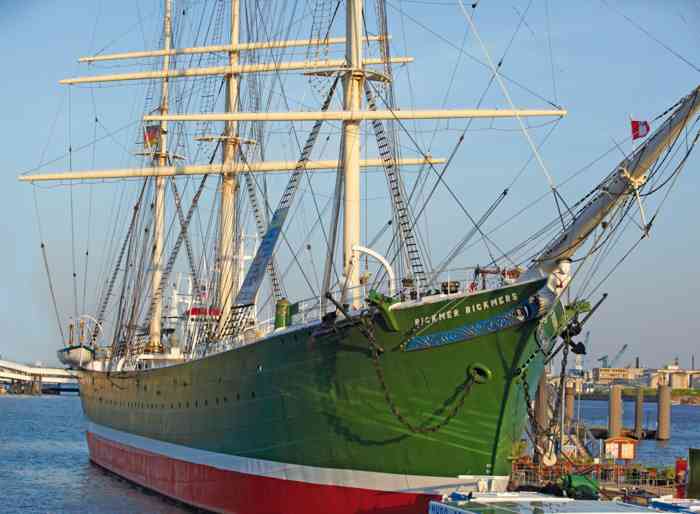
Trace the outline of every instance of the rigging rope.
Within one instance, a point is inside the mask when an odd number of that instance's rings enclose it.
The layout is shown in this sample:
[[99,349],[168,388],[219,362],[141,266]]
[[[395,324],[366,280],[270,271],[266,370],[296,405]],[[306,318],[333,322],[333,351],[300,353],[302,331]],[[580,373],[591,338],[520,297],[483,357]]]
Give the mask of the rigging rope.
[[[333,200],[333,210],[329,221],[330,225],[330,235],[327,241],[326,257],[321,295],[321,316],[325,315],[327,306],[327,296],[330,292],[331,288],[331,275],[335,268],[335,253],[337,244],[339,220],[344,187],[344,174],[341,172],[340,163],[336,172],[336,176]],[[344,148],[344,144],[341,139],[340,151],[343,156]],[[336,283],[341,280],[336,272]]]
[[643,33],[651,39],[660,45],[670,53],[686,64],[694,70],[700,73],[700,67],[699,67],[656,37],[650,32],[619,10],[610,5],[606,0],[601,0],[602,3],[608,7],[608,8],[622,17],[634,27]]
[[[460,48],[452,41],[429,27],[416,18],[409,15],[402,9],[393,4],[393,2],[386,0],[389,6],[400,14],[431,34],[438,39],[467,57],[474,62],[484,67],[489,68],[488,64]],[[561,109],[561,106],[539,94],[535,91],[505,74],[501,73],[501,77],[509,82],[548,104],[557,109]]]
[[[557,184],[557,189],[569,183],[601,161],[618,148],[616,143],[584,166],[573,173],[569,177]],[[526,205],[514,214],[496,226],[489,230],[487,234],[490,235],[508,225],[514,220],[543,200],[549,195],[549,191],[544,193]],[[558,220],[555,218],[536,233],[517,245],[506,253],[511,255],[545,235],[551,230]],[[614,171],[604,177],[604,179],[577,202],[572,207],[573,210],[582,205],[591,197],[599,191],[600,185],[610,178]],[[684,100],[681,99],[663,112],[652,119],[657,120],[674,110]],[[541,250],[538,251],[520,262],[524,263],[537,257]],[[511,184],[512,185],[521,174],[524,169],[523,167]],[[473,243],[466,248],[471,249],[476,243]],[[629,136],[624,140],[627,141],[631,138]]]
[[[87,232],[85,252],[85,257],[83,283],[82,312],[86,313],[87,285],[89,262],[89,257],[91,238],[92,212],[93,198],[93,184],[89,184],[88,212],[87,223]],[[96,155],[96,144],[93,148],[91,169],[95,169]],[[96,139],[97,125],[97,117],[95,114],[95,121],[93,133],[93,139]],[[93,92],[92,98],[93,100],[93,111],[96,115],[96,111]]]
[[[507,258],[507,257],[497,245],[484,234],[480,227],[477,227],[476,222],[466,208],[463,203],[444,179],[444,176],[453,161],[454,157],[459,146],[464,141],[464,132],[463,132],[450,155],[447,161],[439,173],[432,163],[427,164],[433,172],[437,175],[437,179],[424,203],[416,215],[411,228],[413,229],[425,211],[432,196],[440,182],[444,186],[469,220],[471,224],[475,226],[480,234],[492,261],[495,261],[493,254],[487,243],[487,241],[494,245],[499,252]],[[422,151],[421,147],[402,122],[401,120],[394,118],[416,148],[424,158],[428,159],[429,155]],[[394,111],[378,91],[372,86],[374,91],[393,114]],[[396,253],[389,262],[394,262],[397,256]],[[383,271],[379,277],[384,278],[386,273]],[[409,204],[411,200],[411,196],[409,196]]]
[[[245,313],[255,302],[255,296],[259,289],[261,277],[257,274],[256,266],[270,258],[278,236],[281,232],[289,210],[297,191],[302,174],[306,172],[306,166],[324,121],[319,119],[314,124],[308,136],[294,170],[291,175],[276,209],[271,225],[277,224],[277,233],[270,228],[259,248],[236,298],[236,304],[229,313],[221,313],[220,318],[224,320],[220,336],[237,336],[242,328],[240,325],[247,317]],[[322,112],[328,110],[341,76],[337,75],[333,82],[321,107]],[[239,153],[246,167],[251,168],[243,153]],[[307,277],[307,283],[313,288]],[[266,245],[271,247],[266,249]]]
[[43,232],[38,205],[38,200],[36,192],[36,188],[33,184],[32,190],[36,217],[38,228],[43,261],[47,277],[51,297],[57,324],[59,332],[61,336],[62,343],[65,344],[65,338],[62,324],[60,319],[60,315],[53,286],[53,282],[51,277],[49,264],[43,236]]
[[[92,336],[93,344],[98,336],[98,326],[103,322],[105,312],[107,308],[118,273],[128,244],[131,239],[138,217],[142,198],[146,188],[147,181],[144,180],[138,200],[133,209],[132,218],[125,238],[118,255],[117,261],[112,274],[107,283],[106,291],[101,304],[97,312],[97,324]],[[119,324],[116,325],[115,334],[118,330]]]
[[[700,138],[700,129],[696,134],[685,154],[671,175],[673,179],[663,198],[649,222],[650,228],[669,196],[670,193],[695,146]],[[647,237],[648,233],[642,233],[641,237],[629,249],[615,264],[601,280],[596,285],[592,290],[590,294],[592,296],[621,264],[622,264],[637,247],[641,242],[641,241]]]
[[44,265],[47,276],[49,287],[57,323],[62,340],[65,345],[65,338],[59,315],[53,283],[51,276],[46,250],[45,243],[42,241],[40,245]]
[[548,39],[548,46],[550,61],[551,74],[553,94],[555,103],[558,103],[557,91],[555,75],[555,67],[552,48],[552,36],[550,23],[549,0],[545,0],[545,14],[547,31]]
[[[473,21],[472,17],[466,9],[462,0],[458,0],[459,6],[473,33],[480,45],[486,57],[488,64],[498,83],[511,109],[516,110],[515,105],[505,84],[502,79],[497,67],[494,65],[489,52],[479,34]],[[566,226],[560,209],[558,197],[563,203],[570,210],[562,196],[557,191],[554,181],[538,151],[537,147],[534,143],[521,117],[516,112],[516,119],[534,155],[548,182],[556,203],[562,226]]]
[[[69,184],[70,210],[71,234],[72,279],[73,289],[74,315],[76,320],[78,319],[78,292],[76,265],[75,244],[75,225],[74,208],[73,193],[74,185],[71,181]],[[73,169],[72,158],[72,106],[71,93],[72,87],[69,85],[68,92],[68,150],[69,170],[71,173]]]

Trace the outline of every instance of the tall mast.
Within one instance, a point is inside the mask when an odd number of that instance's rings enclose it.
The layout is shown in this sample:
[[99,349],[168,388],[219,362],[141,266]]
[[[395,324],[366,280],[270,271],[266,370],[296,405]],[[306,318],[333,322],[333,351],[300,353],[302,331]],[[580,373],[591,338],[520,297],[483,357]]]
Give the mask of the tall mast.
[[[236,215],[235,200],[238,183],[237,175],[233,173],[224,173],[222,179],[219,232],[218,261],[220,273],[218,287],[218,294],[219,304],[222,313],[229,313],[235,293],[237,276],[236,270],[235,247]],[[236,160],[237,138],[237,121],[230,120],[225,122],[225,134],[223,150],[223,163],[224,167],[228,166]],[[237,112],[239,84],[239,73],[228,73],[226,77],[226,112]],[[232,48],[237,48],[239,43],[239,16],[240,4],[239,0],[231,0],[231,26],[230,43]],[[231,50],[229,54],[229,66],[233,67],[238,65],[238,50]],[[228,317],[224,314],[221,318],[223,322]]]
[[[358,308],[360,304],[359,276],[360,267],[358,255],[354,248],[360,245],[360,226],[361,222],[360,205],[360,157],[361,153],[360,120],[343,121],[342,146],[342,156],[344,179],[344,211],[343,268],[347,287],[350,292],[349,301],[352,307]],[[346,29],[346,60],[349,68],[344,78],[344,110],[358,112],[361,108],[361,99],[364,83],[364,68],[362,56],[362,22],[363,0],[347,0]]]
[[[153,309],[150,321],[148,351],[153,352],[162,352],[161,335],[162,293],[160,289],[162,273],[162,261],[164,241],[165,195],[165,185],[166,177],[156,177],[155,182],[154,217],[154,241],[151,259],[152,279]],[[165,0],[164,30],[164,42],[163,71],[165,75],[162,80],[160,113],[165,116],[168,112],[169,80],[167,76],[170,60],[169,52],[172,44],[172,0]],[[167,128],[169,123],[165,120],[160,120],[159,143],[153,162],[160,167],[168,165],[167,158]]]

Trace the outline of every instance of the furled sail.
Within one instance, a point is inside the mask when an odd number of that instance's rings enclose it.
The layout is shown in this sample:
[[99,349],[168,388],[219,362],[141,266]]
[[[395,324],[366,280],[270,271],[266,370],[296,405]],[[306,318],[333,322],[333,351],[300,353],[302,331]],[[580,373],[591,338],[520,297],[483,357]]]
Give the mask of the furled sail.
[[599,186],[598,191],[573,220],[569,224],[533,263],[531,270],[538,270],[545,274],[550,274],[557,268],[558,262],[570,259],[595,229],[627,196],[632,193],[645,182],[647,171],[651,168],[662,153],[673,144],[683,129],[700,112],[700,85],[679,102],[675,110],[649,138],[647,142],[639,147],[619,164],[614,172]]

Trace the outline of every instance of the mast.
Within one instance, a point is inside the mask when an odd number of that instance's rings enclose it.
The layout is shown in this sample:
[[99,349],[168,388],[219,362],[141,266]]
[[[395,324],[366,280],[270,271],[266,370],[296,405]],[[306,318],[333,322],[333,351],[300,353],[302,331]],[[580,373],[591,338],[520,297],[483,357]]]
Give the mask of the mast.
[[[352,308],[359,308],[360,304],[359,276],[360,268],[359,259],[355,247],[361,245],[360,234],[361,215],[360,210],[360,157],[361,153],[360,120],[348,120],[343,122],[342,141],[342,150],[344,194],[344,213],[343,266],[346,288],[350,291],[349,302]],[[362,22],[363,0],[347,0],[346,23],[346,61],[349,68],[344,77],[344,110],[358,112],[361,108],[361,99],[364,83],[364,65],[362,57]]]
[[[162,261],[164,241],[165,199],[165,185],[166,177],[155,177],[154,217],[154,240],[151,259],[152,279],[153,309],[149,326],[149,343],[147,349],[153,353],[162,351],[161,336],[162,300],[162,292],[160,288],[162,273]],[[161,115],[167,115],[169,108],[169,80],[167,76],[170,62],[170,54],[172,39],[172,0],[165,0],[164,33],[164,43],[163,70],[165,75],[161,84],[161,100],[160,111]],[[167,120],[160,120],[159,143],[154,159],[154,163],[161,167],[167,166]]]
[[[218,286],[218,298],[222,323],[227,319],[226,315],[230,310],[236,291],[236,283],[237,274],[235,268],[237,261],[234,257],[235,250],[236,218],[235,198],[238,187],[238,180],[235,172],[223,173],[222,180],[219,231],[218,262],[220,272]],[[238,142],[236,138],[237,121],[227,120],[225,124],[225,134],[222,159],[224,168],[229,166],[236,160],[236,151]],[[238,101],[239,77],[238,73],[228,73],[226,77],[226,113],[237,111]],[[230,44],[234,49],[239,45],[239,17],[240,5],[239,0],[231,0],[231,39]],[[232,68],[238,64],[238,53],[235,49],[229,52],[229,66]]]

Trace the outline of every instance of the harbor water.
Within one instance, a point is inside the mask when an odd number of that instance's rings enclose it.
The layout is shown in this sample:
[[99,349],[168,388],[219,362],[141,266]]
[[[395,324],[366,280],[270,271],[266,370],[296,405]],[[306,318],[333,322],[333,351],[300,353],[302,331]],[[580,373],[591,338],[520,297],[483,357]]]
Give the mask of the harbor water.
[[78,396],[0,396],[0,513],[7,514],[21,513],[118,514],[148,513],[167,514],[191,513],[196,511],[140,488],[113,475],[90,463],[85,438],[86,423]]
[[[84,433],[86,424],[78,396],[0,396],[0,403],[0,509],[0,513],[68,513],[75,514],[98,513],[191,513],[196,511],[124,481],[89,462]],[[678,405],[672,407],[672,438],[669,442],[644,441],[640,443],[639,453],[640,461],[650,465],[671,466],[677,456],[687,456],[687,447],[700,447],[700,407]],[[605,425],[607,421],[607,401],[581,401],[580,408],[581,416],[590,424]],[[656,404],[646,404],[645,419],[649,428],[655,428]],[[632,402],[624,402],[624,426],[632,426],[634,407]]]

